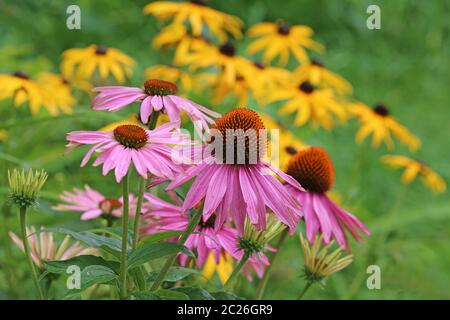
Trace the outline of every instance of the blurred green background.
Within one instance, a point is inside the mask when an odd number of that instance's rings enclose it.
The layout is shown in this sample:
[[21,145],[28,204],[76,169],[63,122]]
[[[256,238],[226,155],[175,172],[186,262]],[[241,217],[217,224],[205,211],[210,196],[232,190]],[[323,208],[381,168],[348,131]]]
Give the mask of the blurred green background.
[[[326,53],[319,58],[331,69],[347,78],[354,86],[354,98],[371,105],[381,101],[390,107],[392,114],[422,139],[423,146],[413,157],[424,160],[447,180],[450,176],[448,122],[450,118],[450,23],[450,1],[339,1],[211,0],[208,5],[244,19],[246,29],[259,21],[275,21],[281,18],[291,23],[311,26],[315,31],[315,39],[327,46]],[[358,124],[351,122],[332,131],[303,129],[296,131],[298,137],[310,144],[325,146],[333,158],[336,171],[336,190],[354,213],[369,226],[373,233],[366,243],[351,242],[355,260],[350,267],[329,279],[325,288],[313,287],[305,297],[316,299],[450,299],[450,203],[448,193],[435,195],[418,182],[406,187],[399,182],[400,172],[381,165],[379,157],[390,152],[383,147],[377,150],[371,149],[368,144],[356,145],[353,138]],[[138,86],[144,81],[143,70],[154,64],[171,63],[171,51],[155,52],[149,42],[162,25],[152,17],[143,15],[142,9],[149,1],[65,1],[10,1],[0,0],[0,73],[10,73],[20,69],[32,74],[42,71],[58,72],[61,54],[65,49],[96,44],[118,48],[135,59],[138,64],[129,83]],[[8,129],[11,140],[0,145],[1,199],[3,203],[7,193],[6,169],[18,166],[45,168],[50,174],[41,206],[29,216],[33,224],[51,226],[63,225],[75,229],[85,229],[94,223],[79,222],[79,214],[53,212],[51,208],[61,191],[88,184],[111,196],[119,196],[119,188],[115,187],[112,176],[102,177],[98,168],[87,167],[80,171],[79,164],[83,150],[64,158],[65,133],[72,130],[95,129],[119,117],[124,113],[90,112],[87,95],[80,94],[75,116],[49,119],[44,112],[36,118],[30,118],[28,108],[12,109],[10,101],[0,102],[0,129]],[[33,284],[26,273],[25,260],[17,248],[8,245],[7,229],[18,230],[16,212],[3,205],[0,226],[0,298],[28,298]],[[266,298],[293,299],[305,284],[299,276],[302,265],[302,254],[297,236],[293,237],[285,245],[277,259],[267,290]],[[81,6],[82,29],[73,31],[66,28],[66,9],[71,3]],[[382,30],[366,29],[367,8],[372,3],[381,7]],[[373,264],[381,267],[381,290],[369,290],[366,286],[366,267]],[[238,294],[252,298],[255,287],[241,281]],[[394,153],[408,155],[407,149],[397,144]],[[240,54],[244,52],[248,38],[237,43]],[[234,106],[228,101],[215,109],[225,110]],[[195,100],[208,106],[208,97],[198,96]],[[275,117],[277,104],[267,108]],[[288,118],[282,121],[292,128]]]

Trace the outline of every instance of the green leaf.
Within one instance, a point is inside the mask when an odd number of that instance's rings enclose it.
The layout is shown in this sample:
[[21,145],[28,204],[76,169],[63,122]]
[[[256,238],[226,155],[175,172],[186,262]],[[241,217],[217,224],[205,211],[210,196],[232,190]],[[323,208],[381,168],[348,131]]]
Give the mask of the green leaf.
[[[88,230],[88,232],[90,232],[98,234],[105,233],[113,237],[114,238],[121,240],[122,236],[122,228],[120,227],[106,227],[104,228],[97,228]],[[132,246],[133,238],[133,234],[134,234],[133,230],[128,230],[128,244]]]
[[[198,271],[193,269],[181,267],[171,267],[167,273],[164,278],[164,281],[175,282],[183,279],[193,274],[198,274]],[[159,273],[159,271],[153,271],[147,275],[146,280],[148,282],[153,282],[156,278]]]
[[108,261],[99,256],[87,255],[82,255],[71,258],[67,260],[55,261],[45,261],[44,266],[47,273],[62,274],[66,274],[68,266],[76,265],[82,270],[89,266],[94,265],[101,265],[112,269],[117,271],[119,268],[119,263],[112,261]]
[[100,284],[107,283],[118,278],[118,275],[111,269],[102,265],[92,265],[83,269],[81,273],[81,286],[80,290],[83,291],[89,287],[95,284]]
[[154,293],[143,291],[139,291],[141,292],[136,292],[131,295],[137,300],[161,300],[160,296]]
[[222,292],[222,291],[220,292],[210,292],[211,296],[213,296],[215,300],[244,300],[243,298],[239,297],[232,293],[226,292]]
[[171,290],[164,289],[160,289],[154,293],[156,294],[156,295],[165,300],[189,300],[189,296],[181,292],[179,292]]
[[183,232],[184,231],[169,231],[167,232],[163,232],[145,236],[140,242],[140,246],[144,245],[145,244],[158,242],[171,238],[175,237],[179,237]]
[[[116,256],[116,258],[121,251],[121,241],[117,239],[110,238],[95,234],[95,233],[85,231],[81,232],[76,232],[68,229],[62,228],[47,228],[46,231],[54,232],[69,235],[75,239],[90,247],[97,248],[101,249]],[[131,249],[131,247],[128,247],[128,253]]]
[[128,264],[129,269],[139,266],[149,261],[167,256],[181,252],[182,252],[190,256],[196,257],[193,253],[185,247],[181,245],[174,243],[151,243],[143,246],[134,251],[129,255]]
[[185,294],[189,297],[190,300],[215,300],[215,299],[209,292],[202,288],[198,287],[179,287],[181,288],[176,288],[172,290],[174,291],[181,292]]

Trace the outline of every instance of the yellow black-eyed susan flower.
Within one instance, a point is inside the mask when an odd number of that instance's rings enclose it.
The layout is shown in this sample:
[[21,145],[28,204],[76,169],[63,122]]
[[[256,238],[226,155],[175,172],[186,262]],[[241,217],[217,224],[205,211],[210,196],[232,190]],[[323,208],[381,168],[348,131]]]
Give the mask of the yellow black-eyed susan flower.
[[28,102],[32,114],[37,114],[42,106],[44,101],[43,100],[42,87],[39,82],[30,78],[27,74],[21,71],[19,71],[12,74],[0,74],[0,101],[2,100],[12,98],[15,106],[19,106],[26,102]]
[[[244,107],[248,105],[250,92],[250,87],[249,80],[241,74],[237,74],[234,83],[231,85],[229,85],[226,78],[224,74],[221,74],[216,80],[213,85],[213,104],[217,104],[224,100],[228,96],[232,96],[238,99],[237,105],[240,107]],[[214,76],[213,81],[215,77]]]
[[209,254],[204,266],[202,274],[205,280],[211,279],[216,272],[222,285],[226,283],[231,274],[233,270],[233,258],[229,254],[225,252],[226,253],[220,254],[218,263],[217,263],[213,253]]
[[307,26],[299,25],[292,26],[282,21],[275,23],[259,23],[251,27],[248,32],[248,35],[252,37],[262,37],[250,44],[247,50],[251,55],[260,51],[264,51],[263,58],[263,63],[269,63],[278,56],[279,58],[278,63],[283,66],[288,63],[290,55],[291,53],[301,64],[310,62],[305,49],[305,47],[321,53],[324,49],[322,45],[312,40],[313,30]]
[[337,117],[341,121],[345,121],[347,117],[344,105],[338,100],[331,89],[319,89],[306,80],[296,85],[291,84],[285,87],[281,87],[275,90],[268,96],[268,100],[272,102],[283,100],[288,100],[279,110],[279,115],[285,115],[297,112],[293,122],[297,126],[301,126],[309,122],[315,127],[322,126],[328,129],[332,128]]
[[131,58],[117,49],[104,47],[95,45],[92,45],[86,48],[74,48],[64,51],[63,56],[63,60],[61,66],[62,73],[67,79],[78,78],[91,78],[95,71],[97,71],[101,79],[107,79],[110,74],[113,75],[117,82],[122,83],[125,81],[125,76],[131,76],[135,61]]
[[252,80],[248,82],[253,95],[256,100],[260,105],[264,106],[266,101],[267,94],[275,89],[280,86],[286,85],[290,78],[290,72],[282,68],[274,67],[269,65],[265,65],[260,62],[249,62],[250,63],[243,64],[242,68],[240,71],[244,76],[246,78]]
[[386,155],[381,158],[382,162],[393,168],[403,168],[404,170],[401,179],[402,183],[407,184],[411,183],[420,175],[423,184],[429,188],[433,191],[439,193],[445,192],[446,188],[446,183],[442,177],[438,173],[434,171],[423,161],[409,158],[405,156],[397,155]]
[[331,88],[341,93],[347,94],[352,92],[352,87],[350,83],[346,80],[340,76],[332,72],[326,68],[322,63],[317,60],[311,60],[310,64],[305,64],[300,66],[293,71],[293,76],[296,80],[301,81],[308,81],[316,86],[325,87]]
[[204,48],[193,53],[186,59],[190,66],[194,70],[198,68],[217,67],[220,72],[218,77],[223,76],[227,85],[232,86],[235,84],[239,71],[249,62],[244,58],[236,55],[236,48],[230,43],[226,43],[218,47],[216,47],[211,45]]
[[192,0],[185,2],[179,2],[159,1],[149,4],[144,7],[144,13],[153,15],[160,20],[164,21],[169,19],[173,19],[173,23],[180,24],[188,22],[194,36],[202,36],[205,27],[222,42],[227,41],[227,32],[238,38],[242,36],[241,31],[243,24],[239,18],[219,11],[211,8],[207,6],[206,1],[200,0]]
[[65,113],[71,113],[76,101],[72,94],[72,89],[69,81],[60,75],[45,72],[38,75],[38,80],[42,84],[43,92],[44,104],[51,114],[55,115],[59,114],[59,110],[61,110]]
[[[307,146],[280,123],[268,115],[260,113],[260,116],[263,122],[266,129],[270,131],[271,134],[269,138],[270,138],[268,150],[269,150],[272,164],[278,163],[281,170],[285,171],[289,162],[289,159],[299,151]],[[275,139],[272,130],[278,130],[278,135]],[[278,153],[278,157],[275,157],[274,152],[277,152],[272,148],[277,148]],[[275,146],[271,147],[273,143]]]
[[416,151],[420,145],[420,140],[415,136],[404,126],[398,123],[396,119],[390,115],[389,109],[384,104],[379,104],[371,108],[360,102],[349,104],[349,112],[359,119],[361,127],[356,135],[356,140],[359,144],[366,139],[369,135],[373,135],[372,143],[374,147],[378,147],[383,141],[389,149],[392,149],[394,144],[391,135],[395,136],[399,141],[407,146],[412,151]]

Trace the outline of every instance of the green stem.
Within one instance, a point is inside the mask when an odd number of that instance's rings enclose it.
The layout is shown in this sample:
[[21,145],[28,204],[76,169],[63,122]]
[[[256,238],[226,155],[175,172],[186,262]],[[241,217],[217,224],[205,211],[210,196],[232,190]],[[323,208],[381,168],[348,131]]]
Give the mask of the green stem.
[[153,111],[151,115],[149,120],[148,125],[149,130],[151,130],[155,129],[160,112],[158,111]]
[[226,282],[223,287],[223,291],[225,291],[230,290],[235,281],[239,274],[242,268],[245,264],[246,263],[250,256],[248,253],[245,253],[241,260],[239,262],[234,269],[232,273]]
[[280,248],[284,242],[289,232],[287,228],[285,228],[281,234],[277,243],[275,247],[276,251],[273,253],[270,265],[267,268],[264,274],[263,278],[260,282],[257,288],[256,294],[256,298],[257,300],[261,300],[264,294],[265,290],[268,280],[270,277],[271,271]]
[[314,282],[308,282],[305,286],[304,288],[299,295],[297,299],[297,300],[301,300],[304,296],[313,283]]
[[140,178],[138,193],[138,196],[136,210],[134,219],[134,223],[133,244],[133,250],[135,250],[137,246],[139,239],[139,231],[141,212],[144,196],[143,197],[144,194],[146,179],[141,177]]
[[44,300],[44,296],[42,290],[42,288],[40,287],[38,279],[36,270],[32,260],[31,252],[28,239],[26,227],[26,207],[20,207],[20,222],[22,239],[25,253],[26,254],[28,263],[30,268],[32,272],[33,278],[34,283],[39,295],[40,300]]
[[[180,245],[184,245],[184,244],[195,228],[198,224],[202,214],[203,208],[201,205],[197,210],[193,216],[191,217],[187,226],[183,233],[180,237],[177,243]],[[170,268],[174,263],[178,254],[178,252],[168,257],[166,261],[155,280],[150,290],[151,291],[155,291],[159,288],[163,281],[166,275]]]
[[127,297],[127,284],[126,280],[127,274],[127,255],[128,233],[128,226],[129,204],[129,174],[127,173],[123,179],[123,206],[122,229],[122,246],[120,270],[120,299],[125,300]]

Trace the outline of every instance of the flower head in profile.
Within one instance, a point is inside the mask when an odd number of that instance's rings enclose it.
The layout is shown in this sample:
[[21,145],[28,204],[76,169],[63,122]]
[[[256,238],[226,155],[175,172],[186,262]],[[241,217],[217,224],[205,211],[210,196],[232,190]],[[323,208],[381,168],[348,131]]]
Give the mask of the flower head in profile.
[[325,88],[330,88],[344,94],[352,93],[352,87],[350,83],[346,80],[340,76],[327,69],[322,62],[313,59],[310,63],[302,65],[295,69],[292,74],[294,79],[301,82],[305,81],[309,81],[312,85]]
[[95,45],[92,45],[86,48],[74,48],[63,51],[61,69],[63,74],[67,79],[80,78],[91,78],[96,70],[101,79],[107,79],[111,73],[118,83],[123,83],[125,80],[125,76],[131,76],[135,61],[131,58],[117,49],[104,47]]
[[342,122],[347,119],[346,111],[343,105],[337,98],[331,89],[322,89],[318,88],[308,81],[298,82],[294,81],[292,86],[292,84],[278,88],[268,95],[268,101],[272,102],[276,101],[287,100],[279,110],[279,115],[286,115],[295,113],[295,117],[293,120],[295,126],[302,126],[309,122],[315,127],[322,126],[328,129],[332,128],[337,119]]
[[249,45],[247,51],[251,54],[264,51],[262,59],[264,63],[269,63],[277,57],[279,57],[278,64],[284,66],[289,62],[289,58],[291,54],[295,57],[298,62],[302,63],[308,63],[309,61],[305,48],[311,49],[317,52],[322,52],[324,49],[322,45],[312,40],[313,30],[307,26],[299,25],[291,25],[281,21],[277,23],[259,23],[251,27],[248,32],[249,37],[261,37]]
[[393,135],[402,143],[408,147],[410,151],[415,151],[419,148],[421,143],[419,139],[415,136],[405,127],[398,122],[390,113],[389,109],[384,104],[377,104],[375,107],[371,108],[362,103],[355,103],[349,106],[349,112],[359,120],[361,126],[356,135],[356,140],[359,144],[369,136],[373,134],[372,145],[377,148],[383,141],[389,149],[392,149],[394,145],[392,138]]
[[179,2],[159,1],[149,4],[144,7],[144,13],[153,15],[160,20],[173,19],[173,23],[180,24],[188,22],[194,36],[200,36],[204,33],[204,27],[221,41],[225,41],[227,38],[227,32],[232,34],[236,38],[241,37],[241,29],[243,25],[242,21],[236,17],[219,11],[209,7],[205,0],[190,0],[192,1]]
[[[64,202],[52,208],[58,211],[74,211],[82,213],[81,220],[87,220],[96,218],[101,216],[107,219],[114,217],[121,217],[123,213],[122,207],[123,201],[122,197],[118,198],[107,198],[99,192],[86,185],[83,189],[74,188],[73,191],[65,191],[60,195],[60,199]],[[131,216],[135,215],[136,199],[131,193],[129,196],[129,215]]]
[[[179,132],[177,123],[168,123],[153,130],[147,130],[137,125],[121,125],[117,127],[112,131],[105,132],[91,131],[75,131],[67,134],[68,147],[70,151],[77,147],[85,145],[92,145],[81,162],[81,166],[85,166],[95,151],[101,153],[94,162],[93,166],[103,165],[103,176],[114,168],[116,181],[120,182],[124,176],[129,172],[130,165],[133,165],[139,175],[146,179],[152,176],[167,179],[174,179],[179,174],[183,172],[182,167],[178,164],[174,162],[175,155],[172,148],[167,145],[183,145],[189,142],[187,137]],[[179,159],[181,163],[183,159]]]
[[[27,226],[27,232],[33,263],[40,269],[44,269],[44,262],[59,260],[57,261],[67,260],[74,257],[82,255],[98,255],[97,249],[84,247],[77,241],[72,243],[70,235],[65,237],[61,244],[56,241],[52,232],[45,231],[43,227],[41,227],[41,231],[37,231],[35,227],[31,226],[29,229]],[[10,231],[9,236],[20,249],[24,251],[23,241],[14,233]]]
[[441,193],[445,192],[446,188],[446,182],[438,173],[434,171],[423,161],[409,158],[405,156],[395,155],[386,155],[382,157],[382,161],[389,166],[395,168],[400,168],[404,169],[403,176],[402,174],[401,181],[405,184],[409,184],[413,182],[417,177],[421,177],[422,183],[433,191],[437,193]]
[[300,232],[300,239],[304,257],[304,264],[303,277],[307,282],[312,283],[320,282],[325,278],[345,268],[352,263],[353,257],[352,255],[348,255],[342,256],[343,252],[343,248],[338,248],[331,252],[328,251],[333,244],[332,242],[325,246],[322,246],[322,236],[317,236],[311,244],[305,239]]
[[281,221],[294,230],[301,215],[300,204],[287,191],[282,184],[274,175],[278,175],[283,180],[297,190],[302,190],[300,184],[291,177],[277,168],[262,160],[266,150],[264,123],[255,111],[245,108],[238,108],[227,113],[217,120],[211,131],[211,138],[206,146],[203,159],[197,164],[186,170],[186,174],[178,176],[176,180],[169,184],[167,190],[173,190],[191,179],[195,177],[183,204],[183,212],[193,207],[204,199],[203,214],[203,220],[208,221],[212,214],[216,214],[215,225],[216,231],[231,217],[241,236],[244,231],[244,224],[246,216],[261,230],[266,228],[266,212],[269,208]]
[[302,203],[306,228],[307,239],[312,243],[319,231],[323,236],[323,240],[327,245],[333,237],[339,245],[349,250],[349,245],[345,230],[351,233],[354,238],[360,241],[362,240],[360,233],[364,233],[370,236],[370,232],[366,226],[353,215],[338,206],[327,196],[327,192],[332,188],[335,176],[332,162],[325,150],[319,147],[310,147],[300,151],[290,159],[288,167],[287,173],[300,182],[307,192],[302,192],[289,186],[285,187]]
[[92,100],[92,109],[99,110],[117,111],[136,101],[140,101],[140,118],[143,123],[148,123],[150,116],[153,112],[166,112],[171,122],[178,123],[181,121],[180,112],[183,111],[189,116],[197,130],[202,131],[202,129],[207,130],[214,121],[211,117],[217,117],[219,114],[189,100],[176,95],[178,89],[176,85],[164,80],[152,79],[146,81],[143,89],[135,87],[112,86],[106,87],[98,87],[93,90],[100,93]]
[[47,173],[43,170],[39,171],[34,171],[30,169],[26,172],[24,168],[20,171],[16,169],[10,171],[8,169],[8,179],[9,183],[10,193],[9,197],[12,204],[21,207],[28,207],[37,205],[39,193],[46,181],[48,177]]

